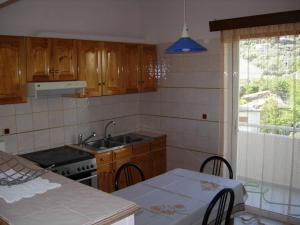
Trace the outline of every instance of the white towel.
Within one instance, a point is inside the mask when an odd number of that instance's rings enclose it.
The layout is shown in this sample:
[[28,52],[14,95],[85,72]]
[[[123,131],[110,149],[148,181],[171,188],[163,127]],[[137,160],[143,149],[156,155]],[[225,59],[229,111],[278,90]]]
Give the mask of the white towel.
[[[46,192],[49,190],[57,188],[61,186],[61,184],[48,182],[50,181],[49,180],[39,177],[35,179],[21,184],[9,186],[0,186],[0,197],[4,199],[7,203],[12,203],[20,200],[23,198],[29,198],[34,196],[37,194],[41,194]],[[8,174],[13,174],[16,172],[15,171],[11,169],[11,170],[7,171]],[[0,178],[3,177],[1,173]]]

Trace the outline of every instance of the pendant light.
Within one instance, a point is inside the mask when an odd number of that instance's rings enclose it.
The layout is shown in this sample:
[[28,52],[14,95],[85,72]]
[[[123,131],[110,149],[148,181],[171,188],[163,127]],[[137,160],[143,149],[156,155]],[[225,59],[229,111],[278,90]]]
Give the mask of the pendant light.
[[198,52],[207,51],[207,49],[199,44],[195,41],[189,37],[188,31],[188,27],[186,23],[186,0],[184,0],[184,21],[182,35],[180,39],[179,39],[168,48],[166,50],[167,53],[193,53]]

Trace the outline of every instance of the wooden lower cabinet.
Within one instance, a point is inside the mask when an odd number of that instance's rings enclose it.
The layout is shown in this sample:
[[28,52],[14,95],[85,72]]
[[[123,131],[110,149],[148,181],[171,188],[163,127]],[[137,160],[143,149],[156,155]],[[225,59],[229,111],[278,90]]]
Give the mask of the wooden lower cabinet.
[[[109,193],[114,191],[114,181],[116,172],[124,163],[131,162],[137,164],[142,170],[144,174],[146,179],[153,177],[166,172],[166,139],[164,135],[151,141],[139,144],[131,145],[121,149],[115,150],[109,152],[99,153],[96,154],[97,167],[98,183],[98,188],[101,190]],[[121,176],[120,187],[125,186],[125,181]],[[134,181],[136,178],[136,183],[140,181],[139,175],[134,174]]]
[[166,149],[162,149],[158,151],[151,152],[151,157],[153,161],[153,176],[156,176],[166,172]]

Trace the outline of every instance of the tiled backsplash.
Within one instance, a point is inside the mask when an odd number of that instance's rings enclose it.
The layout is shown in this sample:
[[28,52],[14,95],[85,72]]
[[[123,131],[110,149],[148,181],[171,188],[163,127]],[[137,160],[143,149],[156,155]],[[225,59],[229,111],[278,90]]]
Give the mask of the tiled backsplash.
[[[139,94],[132,94],[130,95],[125,95],[101,97],[89,98],[75,98],[56,96],[44,96],[37,99],[33,98],[28,98],[28,102],[23,104],[4,105],[0,105],[0,140],[4,140],[7,151],[15,153],[21,153],[69,144],[77,142],[78,133],[82,133],[85,136],[89,135],[92,131],[96,132],[98,137],[103,137],[104,124],[113,118],[116,122],[116,126],[112,128],[113,134],[123,133],[136,130],[139,126]],[[10,128],[10,135],[3,135],[4,128]]]
[[[160,87],[158,92],[141,94],[140,100],[141,114],[140,125],[142,129],[157,131],[162,131],[168,135],[167,142],[167,147],[168,169],[179,167],[190,169],[199,170],[200,166],[204,159],[213,154],[219,154],[220,145],[222,137],[222,123],[223,119],[222,110],[223,87],[222,56],[221,43],[219,39],[214,39],[205,44],[208,50],[207,52],[192,54],[170,55],[164,53],[164,49],[170,44],[163,44],[159,46],[160,51],[159,55],[170,64],[170,72],[165,79],[160,80]],[[206,114],[207,118],[203,120],[203,114]]]

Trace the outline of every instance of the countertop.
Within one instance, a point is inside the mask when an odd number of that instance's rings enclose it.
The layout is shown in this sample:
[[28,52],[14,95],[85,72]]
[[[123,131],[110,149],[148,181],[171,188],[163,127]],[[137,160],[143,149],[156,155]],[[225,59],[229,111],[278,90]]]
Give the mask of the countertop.
[[[135,213],[139,210],[139,206],[132,202],[106,193],[93,188],[74,181],[49,171],[48,173],[41,177],[47,179],[51,182],[60,183],[62,186],[56,189],[50,190],[43,194],[38,194],[31,198],[24,198],[14,203],[8,204],[0,197],[0,224],[19,225],[72,225],[101,225],[113,223]],[[23,160],[31,166],[33,166],[31,162]],[[0,156],[6,154],[0,151]]]

